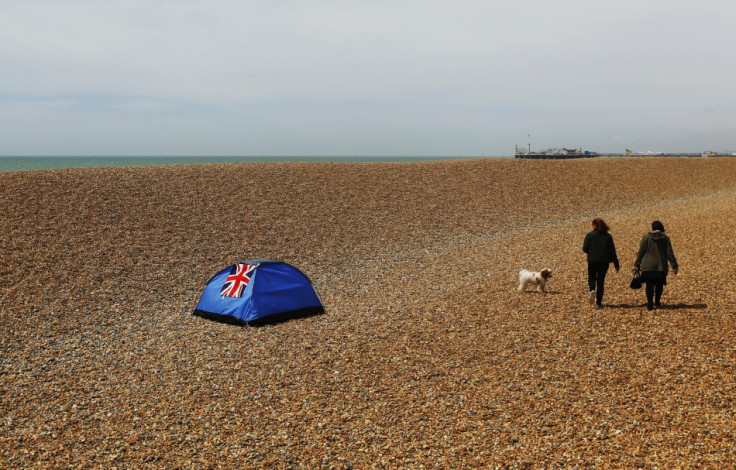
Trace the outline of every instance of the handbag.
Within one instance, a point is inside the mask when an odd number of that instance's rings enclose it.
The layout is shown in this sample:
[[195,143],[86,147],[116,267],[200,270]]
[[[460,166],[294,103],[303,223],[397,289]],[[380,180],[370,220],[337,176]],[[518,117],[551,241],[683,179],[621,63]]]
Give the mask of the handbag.
[[638,268],[634,268],[633,275],[630,285],[630,288],[636,290],[636,289],[640,289],[642,286],[641,272]]

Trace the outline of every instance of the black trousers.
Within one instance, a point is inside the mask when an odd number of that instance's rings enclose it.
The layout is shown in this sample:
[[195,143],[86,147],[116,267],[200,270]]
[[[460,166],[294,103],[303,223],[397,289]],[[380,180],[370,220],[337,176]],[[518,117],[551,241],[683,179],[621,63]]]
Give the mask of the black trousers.
[[588,282],[589,290],[596,290],[596,303],[600,305],[602,302],[604,291],[605,278],[610,264],[606,262],[588,262]]
[[659,305],[663,292],[664,285],[667,285],[665,272],[653,271],[646,271],[642,273],[642,279],[645,283],[645,289],[648,307],[651,307],[655,304]]
[[660,304],[660,301],[663,291],[664,284],[663,281],[646,281],[646,285],[645,290],[646,291],[647,303],[650,308],[654,304]]

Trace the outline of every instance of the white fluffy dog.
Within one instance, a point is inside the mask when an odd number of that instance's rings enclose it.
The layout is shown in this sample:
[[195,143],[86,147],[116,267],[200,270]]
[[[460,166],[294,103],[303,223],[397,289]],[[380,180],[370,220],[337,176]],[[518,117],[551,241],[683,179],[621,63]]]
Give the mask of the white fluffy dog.
[[547,280],[552,277],[552,269],[546,268],[539,272],[534,272],[523,269],[519,272],[519,280],[518,291],[524,291],[529,285],[536,286],[538,292],[544,293]]

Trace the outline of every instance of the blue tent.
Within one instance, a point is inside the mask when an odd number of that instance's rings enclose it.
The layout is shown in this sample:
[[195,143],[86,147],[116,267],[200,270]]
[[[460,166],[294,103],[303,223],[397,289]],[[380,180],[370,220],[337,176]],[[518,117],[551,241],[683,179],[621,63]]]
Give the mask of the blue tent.
[[279,321],[290,318],[325,312],[324,308],[309,279],[298,269],[286,263],[267,259],[255,259],[235,264],[217,273],[209,280],[193,314],[230,323],[261,324]]

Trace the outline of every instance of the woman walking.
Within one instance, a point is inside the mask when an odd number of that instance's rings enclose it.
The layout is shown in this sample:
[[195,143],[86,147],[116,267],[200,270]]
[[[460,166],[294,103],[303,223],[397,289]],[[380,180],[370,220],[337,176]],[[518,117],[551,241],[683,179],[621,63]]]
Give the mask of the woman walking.
[[652,230],[643,236],[634,266],[637,270],[641,271],[641,279],[646,285],[647,309],[651,310],[656,307],[660,307],[663,288],[667,283],[668,263],[672,265],[673,274],[678,274],[678,265],[670,239],[665,233],[665,229],[661,221],[655,220],[651,225]]
[[588,270],[588,278],[589,294],[588,299],[591,304],[595,303],[597,308],[603,308],[602,299],[603,299],[605,279],[610,263],[614,263],[615,270],[618,272],[620,268],[613,239],[609,232],[609,226],[600,218],[595,218],[592,222],[592,226],[593,230],[586,234],[583,245],[583,251],[587,254]]

